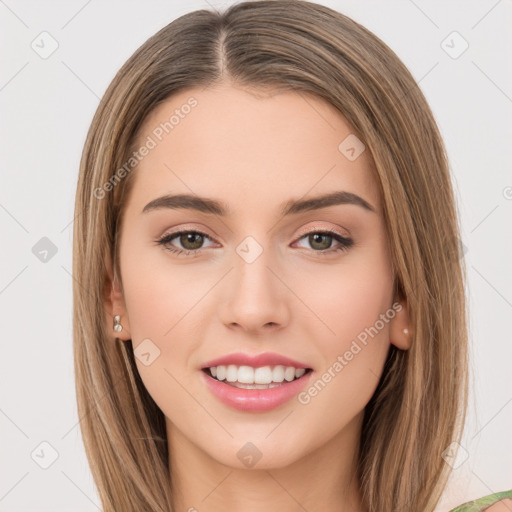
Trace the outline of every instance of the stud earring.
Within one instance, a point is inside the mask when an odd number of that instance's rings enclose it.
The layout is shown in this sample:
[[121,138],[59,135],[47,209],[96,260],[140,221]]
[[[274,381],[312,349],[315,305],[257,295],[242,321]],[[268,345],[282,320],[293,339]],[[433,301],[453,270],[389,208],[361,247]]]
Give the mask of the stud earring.
[[116,315],[115,317],[114,315],[114,323],[113,328],[115,332],[121,332],[123,328],[120,322],[120,315]]
[[409,332],[407,328],[404,328],[403,331],[404,334],[408,334],[408,332]]

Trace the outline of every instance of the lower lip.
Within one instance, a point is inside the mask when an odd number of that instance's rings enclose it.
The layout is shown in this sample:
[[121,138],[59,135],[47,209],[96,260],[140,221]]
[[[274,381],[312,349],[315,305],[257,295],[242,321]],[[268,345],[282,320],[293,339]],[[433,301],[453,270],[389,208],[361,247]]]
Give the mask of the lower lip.
[[245,412],[263,412],[271,410],[280,406],[287,402],[299,393],[308,383],[313,372],[309,371],[300,378],[293,381],[284,383],[280,386],[266,389],[248,389],[238,388],[217,380],[201,370],[200,372],[206,384],[215,396],[226,405]]

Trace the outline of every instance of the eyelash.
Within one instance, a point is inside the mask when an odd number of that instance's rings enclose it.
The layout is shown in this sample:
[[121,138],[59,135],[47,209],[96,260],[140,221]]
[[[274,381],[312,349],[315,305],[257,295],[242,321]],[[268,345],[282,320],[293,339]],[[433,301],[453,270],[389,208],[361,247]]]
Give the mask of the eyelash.
[[[187,256],[191,254],[195,256],[199,255],[204,249],[187,250],[169,246],[171,240],[183,234],[197,234],[212,240],[210,236],[200,231],[192,230],[183,230],[164,235],[163,237],[157,240],[157,244],[162,245],[164,249],[172,253],[179,255],[185,254]],[[312,250],[320,256],[325,256],[342,251],[344,252],[348,250],[354,243],[352,239],[341,236],[336,231],[330,230],[316,230],[303,234],[297,241],[313,234],[330,235],[340,244],[338,247],[320,251]]]

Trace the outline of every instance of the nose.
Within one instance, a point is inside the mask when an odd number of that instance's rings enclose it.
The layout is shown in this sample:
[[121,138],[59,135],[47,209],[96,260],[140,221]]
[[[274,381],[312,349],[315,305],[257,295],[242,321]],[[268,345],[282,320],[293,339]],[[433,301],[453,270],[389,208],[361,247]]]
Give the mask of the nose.
[[236,329],[255,334],[264,333],[282,328],[288,324],[290,315],[289,303],[291,292],[284,282],[275,264],[265,250],[255,261],[249,263],[235,253],[234,258],[234,267],[227,277],[224,292],[225,300],[221,301],[219,314],[224,325],[231,329]]

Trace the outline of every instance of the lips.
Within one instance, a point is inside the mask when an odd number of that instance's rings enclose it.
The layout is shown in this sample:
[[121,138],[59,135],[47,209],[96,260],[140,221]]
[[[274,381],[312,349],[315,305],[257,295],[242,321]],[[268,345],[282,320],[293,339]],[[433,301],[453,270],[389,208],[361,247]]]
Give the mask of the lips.
[[267,412],[291,402],[308,384],[312,380],[313,371],[308,371],[301,377],[290,382],[284,382],[268,389],[242,389],[231,385],[227,383],[218,381],[203,370],[198,372],[201,379],[209,390],[220,402],[229,407],[243,412],[252,413],[258,413]]
[[[199,372],[201,379],[213,395],[225,405],[244,412],[266,412],[283,405],[288,402],[302,390],[312,378],[313,369],[303,362],[272,352],[267,352],[259,354],[250,354],[237,352],[208,361],[202,365]],[[220,381],[213,376],[210,369],[214,368],[217,372],[221,368],[228,369],[234,366],[241,367],[250,367],[260,370],[265,367],[279,367],[291,370],[306,370],[300,376],[291,381],[283,380],[278,383],[265,384],[266,389],[262,389],[263,384],[241,387],[242,383]],[[238,378],[243,377],[239,369]]]
[[254,368],[266,366],[272,366],[281,365],[287,367],[291,366],[297,369],[311,369],[308,365],[301,362],[276,353],[268,352],[260,354],[247,354],[239,352],[240,353],[234,353],[211,360],[201,366],[203,370],[211,367],[232,365],[240,366],[244,365],[253,367]]

